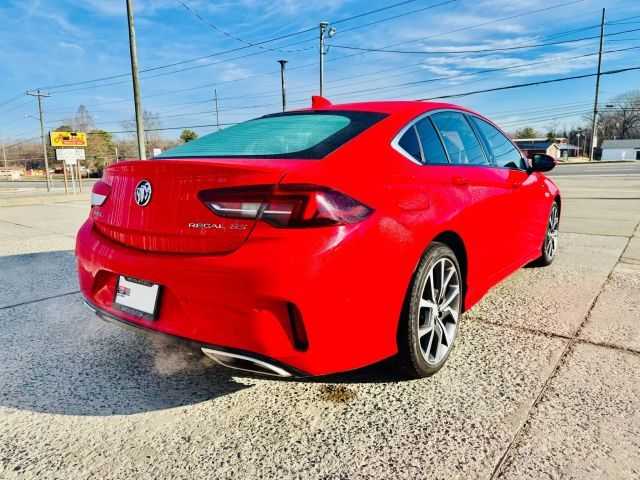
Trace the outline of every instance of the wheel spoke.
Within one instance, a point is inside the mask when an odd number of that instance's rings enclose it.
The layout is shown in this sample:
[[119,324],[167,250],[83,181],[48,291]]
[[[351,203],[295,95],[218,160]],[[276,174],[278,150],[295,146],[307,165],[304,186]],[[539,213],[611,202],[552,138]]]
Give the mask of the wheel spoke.
[[448,287],[449,283],[455,272],[455,270],[454,268],[450,268],[446,277],[443,283],[443,291],[446,291],[446,287]]
[[433,269],[429,272],[429,275],[426,282],[430,284],[430,292],[431,296],[430,299],[435,303],[437,300],[435,292],[434,284],[434,280]]
[[439,261],[440,269],[440,288],[438,294],[438,300],[439,302],[442,298],[444,294],[445,288],[445,260],[444,258]]
[[457,323],[459,314],[456,310],[450,307],[448,307],[443,310],[443,312],[449,313],[448,314],[452,319],[454,323]]
[[454,299],[458,297],[459,293],[459,288],[457,285],[452,287],[452,291],[448,296],[440,305],[440,310],[443,310],[449,306]]
[[418,329],[418,334],[419,338],[421,338],[425,335],[430,334],[433,330],[433,326],[432,322],[428,322],[428,324],[426,324]]
[[432,302],[434,301],[427,300],[422,298],[421,300],[420,298],[420,308],[428,308],[434,310],[432,309],[436,308],[436,303]]
[[[451,344],[451,340],[447,331],[441,319],[438,319],[437,322],[442,333],[442,337],[440,339],[441,344],[446,345],[448,348]],[[446,340],[446,344],[443,343],[442,340]]]
[[[431,353],[433,353],[434,363],[438,363],[441,357],[442,343],[442,339],[443,333],[439,323],[436,322],[434,329],[434,336],[433,334],[434,340],[437,335],[437,340],[435,340],[435,351]],[[434,346],[432,344],[432,351]]]
[[432,330],[426,349],[423,352],[428,363],[429,361],[429,356],[431,352],[433,346],[433,342],[436,335],[435,330]]

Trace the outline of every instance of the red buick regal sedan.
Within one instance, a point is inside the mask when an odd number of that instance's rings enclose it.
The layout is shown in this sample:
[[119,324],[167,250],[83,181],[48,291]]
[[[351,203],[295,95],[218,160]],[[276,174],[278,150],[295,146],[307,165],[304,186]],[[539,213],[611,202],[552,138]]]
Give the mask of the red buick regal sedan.
[[76,251],[81,289],[88,306],[100,317],[143,332],[160,334],[191,343],[214,360],[229,367],[282,376],[320,375],[354,369],[391,357],[407,372],[420,378],[435,373],[446,362],[456,338],[461,314],[481,299],[488,289],[517,269],[532,262],[548,266],[556,256],[561,199],[557,187],[541,173],[553,168],[556,160],[543,154],[528,160],[499,128],[482,116],[456,105],[407,101],[357,103],[336,105],[316,96],[312,108],[264,116],[185,143],[150,160],[111,163],[93,189],[90,216],[78,233]]

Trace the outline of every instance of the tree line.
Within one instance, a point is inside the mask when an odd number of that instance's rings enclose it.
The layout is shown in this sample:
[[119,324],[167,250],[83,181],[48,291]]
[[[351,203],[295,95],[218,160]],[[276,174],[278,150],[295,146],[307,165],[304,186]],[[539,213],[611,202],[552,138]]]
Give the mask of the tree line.
[[[633,90],[614,97],[609,101],[600,105],[597,123],[597,136],[598,144],[607,139],[640,139],[640,90]],[[560,137],[567,138],[569,142],[580,147],[583,151],[587,151],[591,143],[592,121],[592,115],[588,114],[583,117],[581,125],[559,127],[556,123],[549,125],[541,131],[529,126],[510,132],[511,138],[546,138],[552,141]]]

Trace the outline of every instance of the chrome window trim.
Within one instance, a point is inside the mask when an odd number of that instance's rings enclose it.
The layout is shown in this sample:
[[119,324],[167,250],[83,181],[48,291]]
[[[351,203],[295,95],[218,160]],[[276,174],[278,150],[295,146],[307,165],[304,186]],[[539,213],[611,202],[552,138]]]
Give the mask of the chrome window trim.
[[[485,150],[484,141],[478,137],[475,127],[464,115],[474,115],[462,109],[444,108],[439,108],[423,113],[413,119],[398,132],[391,141],[392,148],[405,157],[414,163],[423,166],[441,166],[445,165],[466,166],[488,167],[505,168],[499,167],[492,162]],[[415,159],[398,144],[402,137],[410,128],[415,126],[419,121],[432,115],[440,112],[453,112],[461,114],[466,120],[474,134],[480,146],[486,161],[486,164],[455,164],[451,163],[447,149],[443,146],[444,151],[449,163],[428,164],[423,153],[423,159],[426,162],[420,162]],[[432,122],[441,143],[442,143],[441,135],[436,124]],[[418,141],[421,142],[418,134]]]

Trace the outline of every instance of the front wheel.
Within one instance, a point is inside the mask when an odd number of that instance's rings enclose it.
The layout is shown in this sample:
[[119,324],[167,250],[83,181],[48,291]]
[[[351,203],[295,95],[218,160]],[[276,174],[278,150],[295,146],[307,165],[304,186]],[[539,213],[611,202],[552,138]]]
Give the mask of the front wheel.
[[459,318],[462,312],[463,287],[459,264],[454,253],[447,245],[434,241],[428,248],[422,258],[412,281],[400,324],[398,334],[399,360],[401,369],[412,376],[420,378],[433,375],[444,365],[451,351],[458,332]]
[[535,265],[540,266],[549,266],[553,261],[557,253],[558,245],[559,210],[558,201],[554,201],[551,208],[546,232],[541,252],[541,256],[534,262]]

